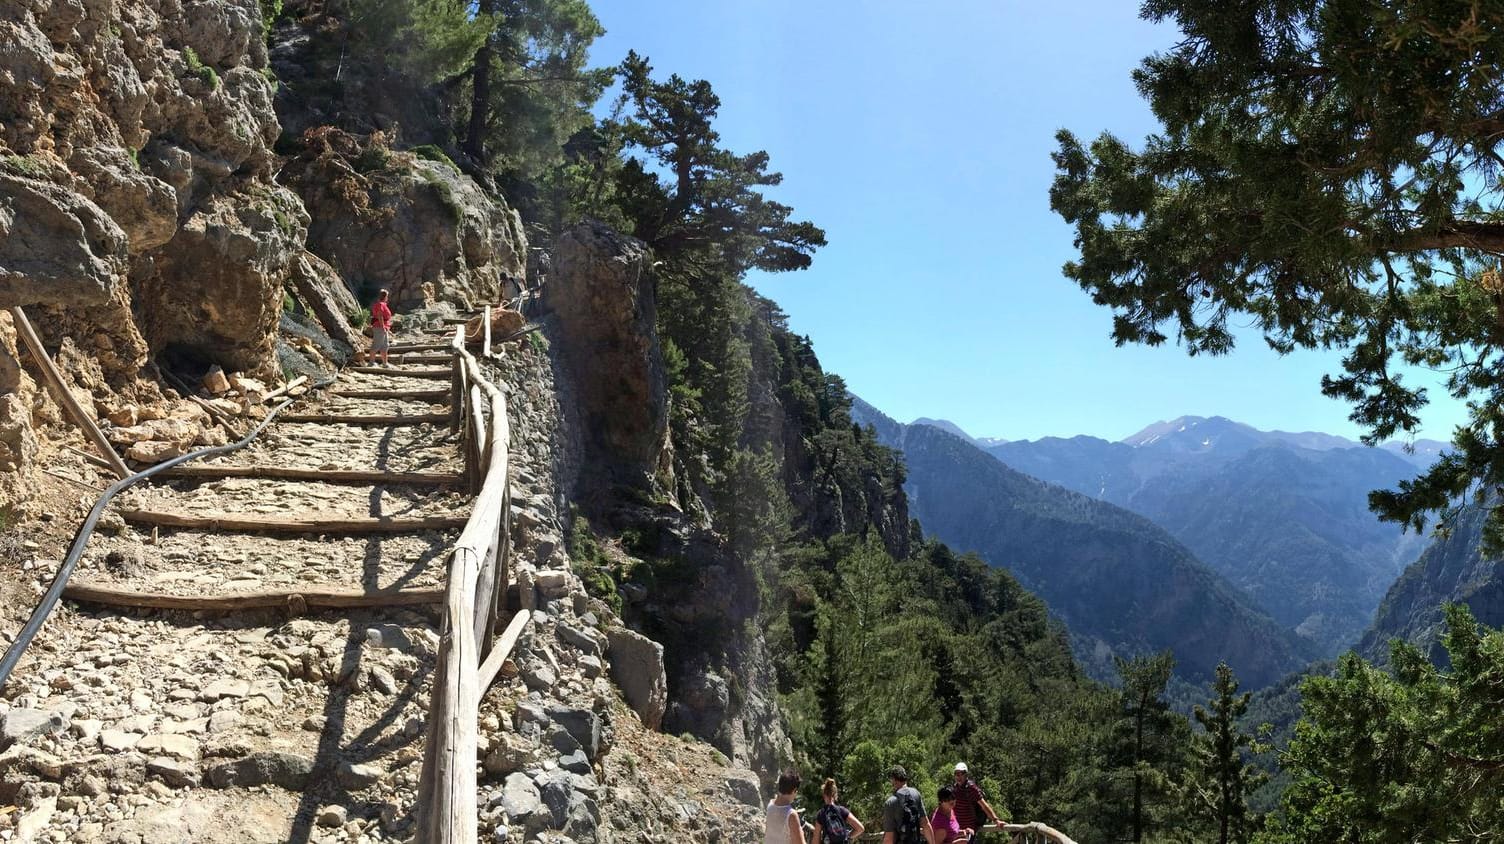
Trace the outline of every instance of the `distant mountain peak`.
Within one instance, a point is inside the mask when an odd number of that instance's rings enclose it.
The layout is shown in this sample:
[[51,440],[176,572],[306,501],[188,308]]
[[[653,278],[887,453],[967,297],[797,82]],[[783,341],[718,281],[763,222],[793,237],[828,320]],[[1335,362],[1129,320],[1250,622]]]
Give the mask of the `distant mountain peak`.
[[977,444],[981,441],[973,437],[958,425],[948,420],[942,419],[934,419],[926,417],[918,417],[909,424],[915,426],[923,425],[940,429],[955,435],[970,443]]

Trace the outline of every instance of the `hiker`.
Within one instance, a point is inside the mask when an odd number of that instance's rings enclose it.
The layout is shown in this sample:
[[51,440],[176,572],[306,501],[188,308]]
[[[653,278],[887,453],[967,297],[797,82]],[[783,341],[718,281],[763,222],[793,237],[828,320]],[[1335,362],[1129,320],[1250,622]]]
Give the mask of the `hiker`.
[[883,810],[883,844],[933,844],[933,831],[919,792],[908,785],[909,775],[902,766],[895,765],[887,771],[894,793],[886,799]]
[[796,770],[788,769],[781,773],[777,783],[777,795],[767,804],[765,822],[765,844],[805,844],[804,833],[798,812],[792,805],[801,783],[800,775]]
[[969,828],[963,829],[956,817],[954,810],[956,802],[955,789],[949,785],[939,787],[937,794],[937,807],[929,820],[935,837],[931,844],[949,844],[956,841],[969,841],[975,835],[975,830]]
[[372,341],[371,349],[373,360],[379,353],[381,366],[389,366],[388,359],[388,353],[392,320],[392,313],[388,304],[389,294],[388,289],[381,289],[376,300],[371,307]]
[[813,844],[847,844],[862,835],[865,829],[862,823],[845,807],[837,804],[838,788],[834,778],[827,778],[822,785],[822,794],[824,805],[817,814],[813,837]]
[[954,768],[955,816],[961,829],[974,833],[982,829],[981,818],[978,812],[979,808],[993,824],[1001,826],[1003,822],[987,802],[981,789],[969,776],[969,770],[966,762],[958,762]]

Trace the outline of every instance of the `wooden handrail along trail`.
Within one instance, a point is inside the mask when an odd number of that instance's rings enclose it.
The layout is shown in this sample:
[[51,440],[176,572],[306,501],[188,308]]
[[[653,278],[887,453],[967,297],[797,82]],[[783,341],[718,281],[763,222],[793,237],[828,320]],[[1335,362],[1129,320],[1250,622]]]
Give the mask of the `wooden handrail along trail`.
[[[464,326],[458,327],[450,347],[452,353],[450,430],[462,436],[467,478],[476,494],[472,512],[451,554],[445,594],[443,628],[433,682],[423,767],[417,800],[417,841],[427,844],[473,844],[478,838],[477,785],[478,708],[495,669],[482,672],[482,663],[499,666],[519,638],[531,615],[520,609],[492,654],[492,641],[510,582],[510,546],[509,427],[505,395],[486,378],[476,359],[466,348]],[[489,326],[489,308],[484,319]]]

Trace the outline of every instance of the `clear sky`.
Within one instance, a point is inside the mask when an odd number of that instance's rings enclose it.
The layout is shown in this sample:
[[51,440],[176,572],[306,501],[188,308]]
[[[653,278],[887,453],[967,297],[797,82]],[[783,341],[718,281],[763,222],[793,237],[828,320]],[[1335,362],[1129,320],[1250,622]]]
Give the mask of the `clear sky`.
[[[748,281],[787,310],[793,330],[810,335],[825,368],[843,376],[852,390],[901,422],[920,416],[949,418],[974,435],[1021,439],[1085,433],[1117,440],[1161,418],[1222,415],[1265,429],[1312,430],[1356,436],[1347,406],[1319,394],[1320,376],[1337,368],[1336,354],[1275,355],[1252,331],[1228,358],[1189,358],[1179,346],[1115,348],[1109,337],[1110,315],[1059,272],[1072,253],[1071,229],[1048,208],[1055,131],[1063,127],[1090,138],[1105,129],[1137,142],[1156,126],[1129,75],[1142,57],[1175,43],[1177,31],[1140,20],[1134,0],[1079,0],[1041,3],[1010,0],[944,0],[935,3],[835,0],[592,0],[608,33],[591,52],[596,65],[615,64],[632,48],[651,59],[659,79],[670,73],[710,80],[723,102],[717,126],[727,147],[742,153],[764,148],[786,180],[772,195],[826,230],[829,241],[808,271],[753,277]],[[1435,385],[1422,436],[1445,440],[1466,413],[1429,373],[1417,373]]]

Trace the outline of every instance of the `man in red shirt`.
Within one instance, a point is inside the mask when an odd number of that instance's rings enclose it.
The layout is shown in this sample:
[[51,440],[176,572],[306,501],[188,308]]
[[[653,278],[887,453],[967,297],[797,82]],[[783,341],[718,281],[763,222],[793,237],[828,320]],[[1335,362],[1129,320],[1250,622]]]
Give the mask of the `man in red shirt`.
[[388,304],[389,290],[382,289],[371,308],[372,340],[371,350],[373,358],[379,354],[381,366],[388,366],[388,352],[390,341],[390,334],[392,319],[392,313]]
[[985,799],[982,790],[969,776],[968,766],[962,761],[956,765],[954,771],[954,785],[955,803],[953,811],[959,826],[963,830],[981,831],[979,808],[996,826],[1003,823]]

